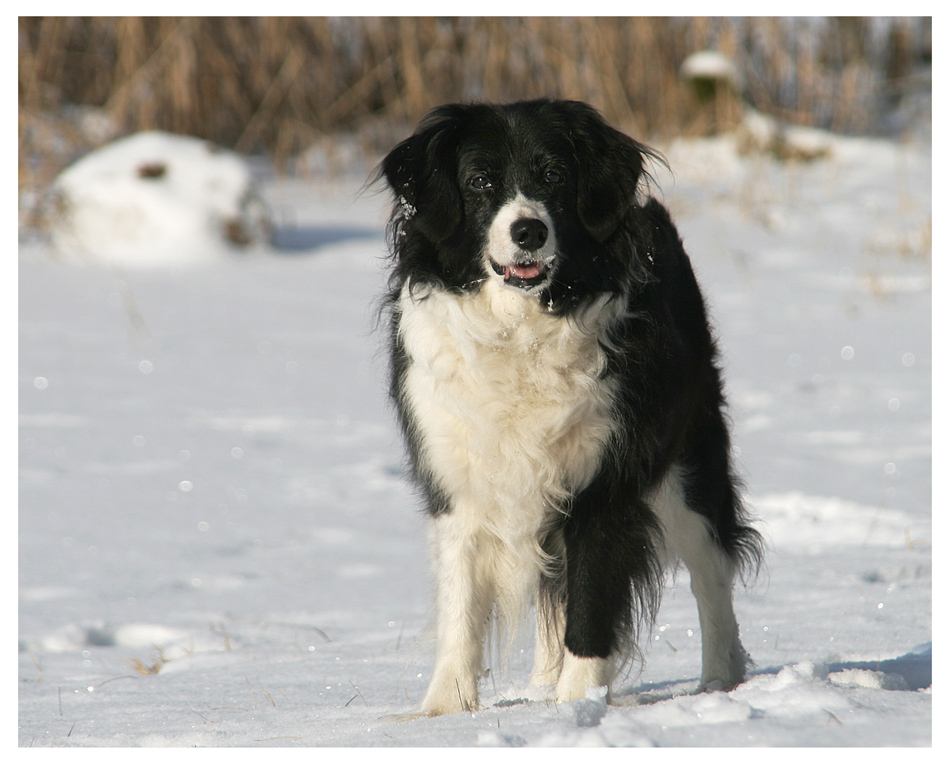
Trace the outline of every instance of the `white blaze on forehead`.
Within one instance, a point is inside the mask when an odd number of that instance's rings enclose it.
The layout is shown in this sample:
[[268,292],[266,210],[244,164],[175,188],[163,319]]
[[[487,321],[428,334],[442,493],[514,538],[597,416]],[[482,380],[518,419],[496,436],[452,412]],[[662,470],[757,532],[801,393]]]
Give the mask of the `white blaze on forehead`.
[[[553,261],[556,251],[556,238],[553,220],[543,203],[527,198],[520,192],[515,198],[504,205],[497,213],[489,229],[487,245],[487,256],[497,264],[503,266],[509,266],[529,260],[549,264]],[[547,241],[538,251],[524,251],[513,241],[511,231],[512,225],[521,218],[536,219],[544,223],[548,231]]]

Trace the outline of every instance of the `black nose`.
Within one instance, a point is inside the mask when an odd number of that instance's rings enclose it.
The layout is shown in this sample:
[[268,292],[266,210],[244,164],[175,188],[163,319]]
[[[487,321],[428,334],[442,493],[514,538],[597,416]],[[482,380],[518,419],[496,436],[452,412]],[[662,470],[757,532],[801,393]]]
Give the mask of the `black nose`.
[[548,236],[548,228],[542,221],[532,218],[520,218],[511,225],[511,237],[515,244],[524,251],[536,251],[544,245]]

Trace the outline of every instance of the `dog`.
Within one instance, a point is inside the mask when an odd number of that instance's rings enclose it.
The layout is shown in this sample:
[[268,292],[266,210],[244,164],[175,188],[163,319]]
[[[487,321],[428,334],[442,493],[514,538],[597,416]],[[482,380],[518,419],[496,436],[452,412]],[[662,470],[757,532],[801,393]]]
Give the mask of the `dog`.
[[531,682],[563,702],[583,698],[589,687],[609,686],[623,662],[636,653],[638,628],[653,622],[667,565],[681,560],[689,570],[702,630],[702,689],[730,689],[743,681],[749,659],[740,641],[732,600],[733,582],[741,567],[758,567],[761,541],[742,505],[733,468],[717,348],[691,264],[666,208],[645,193],[646,162],[665,162],[657,153],[610,126],[594,108],[580,102],[545,99],[507,104],[451,104],[436,108],[384,158],[377,171],[394,196],[389,232],[392,261],[385,307],[391,356],[390,392],[407,446],[411,475],[427,507],[435,584],[436,661],[420,714],[432,716],[479,708],[478,686],[492,618],[509,630],[534,607],[538,622]]

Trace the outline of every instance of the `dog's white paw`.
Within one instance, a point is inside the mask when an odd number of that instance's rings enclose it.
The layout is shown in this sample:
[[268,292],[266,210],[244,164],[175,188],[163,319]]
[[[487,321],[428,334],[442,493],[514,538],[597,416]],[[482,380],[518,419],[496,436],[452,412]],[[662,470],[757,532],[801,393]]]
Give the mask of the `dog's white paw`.
[[584,698],[588,688],[598,688],[608,686],[612,678],[613,668],[610,660],[598,657],[577,657],[569,651],[565,651],[563,667],[556,688],[556,701],[561,702],[571,701]]
[[434,680],[430,685],[422,704],[422,714],[431,717],[467,711],[473,712],[479,709],[477,686],[474,681],[467,681],[464,685],[455,677],[445,680]]

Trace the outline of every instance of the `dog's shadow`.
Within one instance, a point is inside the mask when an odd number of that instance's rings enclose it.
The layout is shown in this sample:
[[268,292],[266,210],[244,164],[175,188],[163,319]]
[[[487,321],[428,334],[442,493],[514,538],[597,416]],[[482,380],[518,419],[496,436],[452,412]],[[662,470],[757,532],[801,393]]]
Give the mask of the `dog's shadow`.
[[[899,657],[878,661],[830,662],[817,665],[816,679],[826,679],[832,674],[850,671],[866,671],[885,675],[881,687],[891,690],[917,691],[932,687],[932,643],[928,642]],[[614,698],[615,704],[651,704],[697,693],[698,682],[678,680],[639,685],[618,693]],[[756,677],[778,674],[789,665],[759,668],[750,671],[747,682]]]

